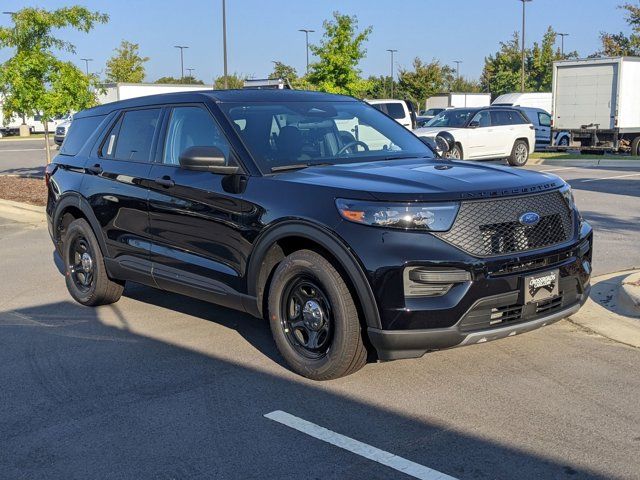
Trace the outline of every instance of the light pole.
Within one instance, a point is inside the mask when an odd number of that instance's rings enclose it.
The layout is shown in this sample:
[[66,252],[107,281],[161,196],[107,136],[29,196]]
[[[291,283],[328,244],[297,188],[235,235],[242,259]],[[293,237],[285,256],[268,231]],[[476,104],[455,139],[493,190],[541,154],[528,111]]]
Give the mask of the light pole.
[[190,48],[188,46],[178,45],[177,45],[173,47],[176,48],[180,49],[180,53],[181,71],[181,81],[183,81],[184,77],[184,70],[183,53],[184,49]]
[[189,82],[190,83],[191,83],[193,78],[193,74],[194,68],[186,68],[187,72],[188,72]]
[[455,60],[454,62],[456,65],[456,78],[457,82],[459,82],[460,76],[460,63],[463,63],[463,61],[459,60]]
[[561,55],[563,59],[564,57],[564,40],[565,36],[569,36],[569,34],[567,33],[557,33],[557,35],[561,37]]
[[80,60],[85,62],[86,71],[86,75],[89,76],[89,62],[94,60],[90,58],[81,58]]
[[315,30],[309,29],[300,29],[297,31],[305,33],[306,45],[306,73],[308,76],[309,70],[309,43],[308,39],[309,37],[309,33],[311,33],[315,32]]
[[226,0],[222,0],[222,11],[223,33],[223,66],[224,84],[224,88],[227,89],[228,87],[228,82],[227,59],[227,46],[226,23]]
[[390,52],[390,57],[391,61],[390,65],[391,81],[390,93],[391,91],[391,98],[393,98],[393,94],[394,76],[394,54],[399,50],[393,49],[387,49],[386,51]]
[[517,0],[522,2],[522,22],[521,55],[521,91],[524,92],[525,90],[525,11],[525,7],[526,3],[533,0]]

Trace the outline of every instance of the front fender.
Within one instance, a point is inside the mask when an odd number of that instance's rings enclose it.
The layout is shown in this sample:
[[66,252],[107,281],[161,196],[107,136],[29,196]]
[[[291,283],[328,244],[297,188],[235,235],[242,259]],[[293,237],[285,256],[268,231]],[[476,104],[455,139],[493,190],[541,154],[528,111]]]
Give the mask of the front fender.
[[270,249],[279,240],[289,237],[301,237],[317,243],[334,256],[346,272],[354,288],[363,312],[368,327],[380,328],[381,323],[374,295],[361,265],[349,248],[335,233],[324,227],[305,220],[286,220],[280,222],[264,231],[257,239],[252,253],[248,263],[247,276],[247,283],[248,295],[256,299],[256,311],[262,313],[262,307],[259,294],[261,287],[259,279],[262,263]]

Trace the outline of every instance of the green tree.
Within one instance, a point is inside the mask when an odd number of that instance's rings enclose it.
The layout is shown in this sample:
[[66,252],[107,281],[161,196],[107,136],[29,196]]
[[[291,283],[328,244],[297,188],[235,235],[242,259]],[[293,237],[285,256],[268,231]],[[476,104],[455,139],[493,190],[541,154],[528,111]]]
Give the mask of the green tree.
[[[481,88],[495,96],[507,93],[521,91],[521,54],[519,37],[516,31],[509,42],[501,42],[499,51],[485,58],[485,64],[480,80]],[[542,92],[551,90],[553,62],[567,58],[577,57],[577,52],[569,52],[562,56],[560,50],[555,46],[557,33],[549,26],[540,42],[534,42],[532,47],[525,50],[525,90],[531,92]]]
[[293,84],[298,78],[298,76],[295,68],[280,61],[274,62],[274,67],[273,71],[269,74],[268,79],[286,79]]
[[[245,77],[235,73],[227,75],[227,89],[239,89],[243,88],[244,84]],[[217,77],[214,81],[214,89],[225,89],[225,79],[224,75]]]
[[417,105],[423,105],[427,98],[437,93],[449,92],[453,83],[455,70],[451,67],[443,64],[436,60],[426,63],[419,58],[415,58],[412,65],[413,69],[400,68],[398,78],[398,96],[412,100]]
[[625,10],[625,20],[632,30],[632,33],[628,36],[621,32],[614,34],[602,32],[600,35],[601,45],[601,50],[592,56],[605,56],[609,57],[618,56],[640,56],[640,6],[627,3],[619,6],[618,8]]
[[108,82],[120,82],[137,83],[142,82],[145,76],[145,63],[150,59],[147,57],[142,57],[139,53],[139,45],[122,39],[120,46],[115,49],[115,54],[106,62],[106,78]]
[[519,35],[515,32],[511,40],[504,42],[500,42],[500,49],[496,53],[485,58],[485,65],[480,80],[481,85],[484,90],[492,93],[493,96],[498,96],[504,93],[519,91],[521,79],[520,75],[521,65],[521,57]]
[[170,76],[164,76],[157,79],[154,83],[159,84],[187,84],[204,85],[203,81],[192,76],[186,76],[182,79]]
[[62,28],[70,28],[88,33],[96,23],[105,23],[109,16],[97,12],[93,12],[83,7],[73,6],[50,11],[40,8],[25,8],[12,15],[13,27],[0,27],[0,47],[15,48],[15,54],[0,66],[0,92],[4,96],[3,109],[6,119],[15,115],[26,116],[41,115],[45,128],[45,145],[48,163],[51,158],[49,139],[48,122],[54,117],[86,108],[95,104],[95,77],[84,75],[79,69],[69,62],[63,62],[54,56],[53,49],[75,53],[74,45],[56,36],[54,32]]
[[[387,98],[390,96],[391,80],[391,76],[370,76],[367,80],[368,87],[364,94],[365,98],[376,99]],[[398,91],[398,86],[396,80],[393,81],[394,91]]]
[[344,15],[334,11],[333,20],[327,20],[323,23],[324,31],[323,37],[319,45],[311,45],[310,48],[313,54],[317,57],[318,61],[310,65],[309,82],[315,86],[318,90],[349,95],[361,96],[367,91],[368,82],[360,77],[359,63],[365,56],[364,44],[370,35],[372,28],[368,27],[361,31],[357,32],[357,17]]

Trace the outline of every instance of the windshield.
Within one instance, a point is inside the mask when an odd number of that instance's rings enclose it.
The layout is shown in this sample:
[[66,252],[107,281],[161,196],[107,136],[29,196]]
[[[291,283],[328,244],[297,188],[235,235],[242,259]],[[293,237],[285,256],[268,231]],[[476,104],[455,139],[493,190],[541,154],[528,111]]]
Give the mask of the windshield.
[[466,125],[467,121],[477,110],[465,109],[452,109],[443,111],[427,123],[426,127],[463,127]]
[[369,105],[355,101],[335,102],[287,102],[223,103],[219,105],[234,126],[261,170],[266,173],[292,166],[302,166],[317,164],[337,164],[411,157],[433,157],[433,152],[407,129]]

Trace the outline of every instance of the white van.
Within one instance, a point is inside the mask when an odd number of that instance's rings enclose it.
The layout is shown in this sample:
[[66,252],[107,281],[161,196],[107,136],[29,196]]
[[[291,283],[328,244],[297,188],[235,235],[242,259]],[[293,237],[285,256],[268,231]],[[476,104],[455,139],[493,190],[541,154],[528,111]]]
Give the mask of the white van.
[[504,106],[523,107],[538,108],[544,110],[550,114],[552,110],[552,92],[528,92],[526,93],[511,93],[500,95],[492,102],[491,106]]
[[371,99],[365,101],[377,109],[394,119],[402,125],[411,130],[416,127],[416,118],[415,111],[411,102],[393,99]]

